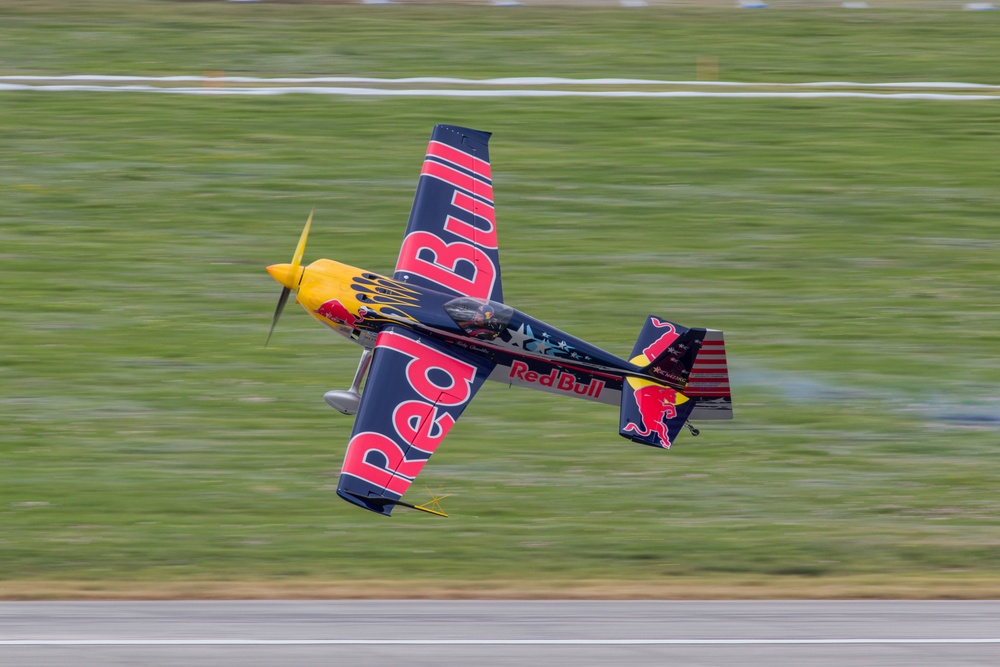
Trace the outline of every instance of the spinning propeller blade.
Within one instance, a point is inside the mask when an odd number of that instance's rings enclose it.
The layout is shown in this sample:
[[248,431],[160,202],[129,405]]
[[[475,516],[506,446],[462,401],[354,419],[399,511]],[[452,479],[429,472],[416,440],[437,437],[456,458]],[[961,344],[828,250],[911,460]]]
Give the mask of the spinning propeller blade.
[[267,267],[268,272],[279,282],[283,285],[265,344],[266,347],[286,304],[292,290],[297,290],[305,270],[301,268],[301,261],[305,248],[314,212],[314,207],[310,213],[295,250],[291,264],[280,264]]
[[284,308],[291,290],[285,286],[281,291],[275,312],[272,321],[270,329],[266,339],[264,347],[266,348],[272,335],[277,323]]
[[313,214],[315,209],[313,208],[310,213],[305,226],[296,247],[292,262],[293,272],[299,267],[303,255],[311,225]]

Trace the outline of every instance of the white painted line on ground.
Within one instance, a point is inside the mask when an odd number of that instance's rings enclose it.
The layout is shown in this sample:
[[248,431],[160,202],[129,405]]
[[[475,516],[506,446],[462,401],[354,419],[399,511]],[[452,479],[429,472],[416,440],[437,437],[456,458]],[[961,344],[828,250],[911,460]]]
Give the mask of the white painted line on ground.
[[581,91],[525,89],[477,90],[433,89],[392,89],[306,86],[288,87],[199,88],[146,86],[142,85],[114,86],[84,85],[36,85],[0,83],[0,91],[79,92],[124,92],[207,95],[271,96],[275,95],[300,94],[389,97],[463,97],[486,98],[535,97],[642,98],[798,98],[802,99],[841,98],[953,101],[1000,100],[1000,95],[928,93],[875,93],[853,92],[720,92],[698,91]]
[[424,646],[609,646],[652,645],[845,645],[872,644],[1000,644],[1000,638],[853,638],[749,639],[243,639],[215,638],[193,639],[44,639],[0,640],[0,648],[7,646],[70,646],[74,647],[97,646],[304,646],[309,645],[334,646],[373,645]]
[[45,82],[68,81],[172,83],[173,82],[290,84],[359,83],[392,84],[439,84],[500,86],[513,85],[538,86],[563,85],[607,86],[612,85],[731,87],[819,87],[957,89],[1000,89],[1000,85],[959,82],[875,82],[871,83],[830,81],[793,83],[769,82],[694,81],[617,78],[508,77],[484,79],[471,79],[448,77],[414,77],[392,78],[342,76],[316,77],[281,77],[269,78],[238,76],[225,76],[215,77],[190,75],[172,76],[137,76],[119,75],[77,74],[73,75],[12,75],[0,76],[0,81],[32,81]]

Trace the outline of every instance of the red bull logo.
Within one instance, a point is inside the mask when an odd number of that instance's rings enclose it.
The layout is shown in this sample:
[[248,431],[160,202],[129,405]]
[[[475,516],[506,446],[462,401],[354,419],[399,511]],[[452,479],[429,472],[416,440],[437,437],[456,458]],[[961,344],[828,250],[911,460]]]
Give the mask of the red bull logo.
[[528,364],[520,361],[514,361],[511,367],[509,377],[529,385],[536,384],[566,393],[571,393],[581,396],[599,399],[606,383],[595,378],[588,383],[580,382],[574,374],[553,369],[548,374],[544,374],[530,370]]
[[[496,258],[497,241],[490,164],[470,152],[433,140],[429,144],[418,188],[418,200],[431,195],[419,195],[427,188],[442,186],[449,190],[450,207],[428,210],[427,215],[443,217],[412,231],[404,239],[395,271],[416,275],[461,294],[480,299],[494,298],[494,288],[499,285],[500,273]],[[444,237],[433,231],[442,229],[447,233]],[[471,266],[471,276],[466,269]]]
[[655,361],[679,336],[673,324],[669,322],[664,322],[655,317],[651,317],[650,322],[654,327],[666,330],[653,342],[643,350],[643,355],[649,363]]
[[677,414],[676,404],[684,402],[688,399],[671,388],[658,385],[650,384],[636,389],[633,394],[642,423],[641,427],[634,423],[629,423],[624,427],[624,432],[633,432],[644,438],[648,437],[652,434],[659,438],[662,448],[669,449],[671,445],[667,426],[663,420],[676,418]]
[[352,328],[356,328],[357,324],[363,321],[363,315],[359,313],[356,315],[352,313],[337,299],[333,299],[321,305],[317,312],[322,316],[336,323],[348,326]]
[[381,387],[375,391],[382,391],[381,418],[367,424],[374,430],[358,432],[351,438],[345,457],[342,473],[356,478],[397,498],[401,497],[446,435],[475,391],[476,366],[461,361],[404,333],[388,330],[378,336],[376,347],[388,356],[398,378],[393,389]]

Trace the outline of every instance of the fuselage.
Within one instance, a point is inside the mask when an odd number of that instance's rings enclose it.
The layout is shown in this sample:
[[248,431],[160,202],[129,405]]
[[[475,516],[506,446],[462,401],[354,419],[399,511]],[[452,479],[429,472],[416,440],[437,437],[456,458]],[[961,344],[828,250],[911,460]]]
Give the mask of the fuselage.
[[[388,323],[402,325],[431,336],[469,354],[488,359],[496,364],[489,380],[615,405],[619,404],[623,380],[627,376],[640,376],[637,366],[527,314],[500,303],[449,294],[406,283],[332,260],[321,259],[304,268],[298,287],[297,300],[310,315],[339,334],[369,349],[375,346],[379,328]],[[276,278],[287,264],[268,268]]]

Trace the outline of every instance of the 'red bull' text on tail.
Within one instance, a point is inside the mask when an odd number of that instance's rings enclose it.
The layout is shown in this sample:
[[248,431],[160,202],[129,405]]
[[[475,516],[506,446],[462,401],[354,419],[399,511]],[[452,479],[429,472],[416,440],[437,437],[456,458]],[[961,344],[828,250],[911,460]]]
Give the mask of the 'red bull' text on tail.
[[636,373],[625,378],[621,399],[620,435],[635,442],[668,449],[685,425],[697,436],[698,432],[690,423],[689,419],[732,419],[732,404],[722,331],[699,328],[689,328],[649,315],[628,360],[636,367]]

